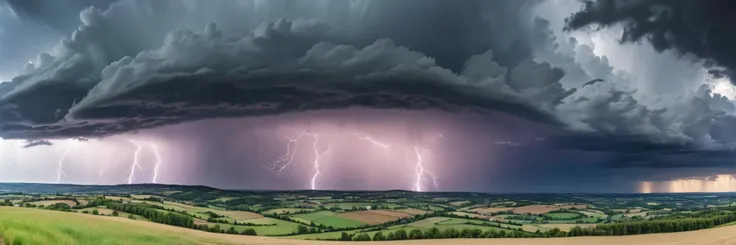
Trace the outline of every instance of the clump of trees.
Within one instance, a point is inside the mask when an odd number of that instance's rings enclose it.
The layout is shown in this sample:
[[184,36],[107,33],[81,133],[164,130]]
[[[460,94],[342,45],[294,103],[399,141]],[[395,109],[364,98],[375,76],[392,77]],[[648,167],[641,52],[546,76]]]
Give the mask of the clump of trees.
[[234,226],[230,226],[227,230],[220,228],[222,227],[218,224],[211,226],[211,227],[206,224],[201,224],[203,225],[194,225],[194,229],[210,232],[218,233],[235,234],[253,236],[257,236],[257,232],[252,228],[248,228],[243,230],[239,232],[236,230]]
[[163,212],[156,210],[156,209],[138,205],[134,205],[111,202],[107,204],[107,208],[114,210],[142,216],[152,221],[153,222],[189,228],[194,228],[194,222],[193,218],[187,215],[169,212]]
[[[517,238],[540,237],[544,235],[540,233],[531,233],[514,230],[492,230],[484,231],[480,229],[469,229],[467,228],[460,230],[449,228],[442,231],[435,227],[424,231],[417,229],[413,229],[408,231],[401,229],[385,233],[381,231],[377,232],[371,237],[366,233],[350,234],[346,232],[342,232],[340,240],[345,241],[372,241],[399,240],[428,239],[464,238]],[[560,232],[558,228],[556,232]]]
[[52,210],[63,211],[67,212],[71,212],[71,209],[69,205],[65,203],[55,203],[45,207],[45,209]]

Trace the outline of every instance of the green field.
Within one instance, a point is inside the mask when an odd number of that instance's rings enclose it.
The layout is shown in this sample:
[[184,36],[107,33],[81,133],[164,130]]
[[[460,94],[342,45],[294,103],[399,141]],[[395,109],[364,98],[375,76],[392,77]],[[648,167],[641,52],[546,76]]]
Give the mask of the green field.
[[605,219],[609,216],[608,215],[601,213],[589,211],[577,211],[575,212],[579,212],[590,217],[600,218]]
[[205,241],[169,232],[163,232],[149,227],[150,222],[139,221],[140,226],[117,222],[110,222],[103,219],[121,219],[123,218],[106,217],[33,209],[0,207],[0,235],[8,245],[106,245],[139,244],[143,245],[180,244],[184,245],[193,244],[200,244]]
[[[116,243],[99,238],[88,241],[87,234],[77,234],[76,222],[104,219],[108,222],[126,223],[133,222],[141,226],[190,231],[196,234],[234,236],[238,239],[247,238],[251,229],[259,236],[278,236],[284,238],[311,239],[339,239],[343,233],[352,234],[362,233],[371,235],[382,229],[386,233],[401,229],[408,232],[415,229],[426,231],[435,228],[441,231],[452,229],[464,232],[462,236],[450,232],[448,236],[456,238],[479,236],[472,230],[504,232],[506,237],[549,237],[553,236],[617,234],[613,226],[627,226],[634,222],[653,224],[675,223],[684,218],[693,218],[699,222],[697,229],[736,223],[736,208],[712,206],[736,202],[736,196],[699,194],[645,195],[572,195],[560,194],[556,197],[545,195],[506,195],[475,193],[443,193],[395,191],[369,191],[359,192],[337,191],[233,191],[198,186],[146,185],[90,186],[0,183],[0,200],[10,200],[14,203],[0,203],[5,206],[20,205],[19,212],[9,216],[0,216],[5,245],[26,244],[147,244],[136,239],[150,239],[149,243],[186,244],[191,241],[163,236],[162,241],[144,236],[151,232],[145,229],[141,235],[123,239]],[[473,207],[486,209],[504,204],[541,210],[533,214],[502,214],[489,217],[478,214],[474,208],[459,211],[460,207]],[[63,221],[45,222],[44,216],[37,220],[34,212],[45,214],[51,212],[81,220],[67,223],[75,228],[62,229]],[[621,213],[609,216],[605,214],[626,211],[637,213],[647,203],[659,203],[645,211],[650,215],[639,217]],[[562,206],[571,205],[584,205],[589,208],[550,212],[549,206]],[[107,226],[94,227],[83,223],[78,226],[100,236],[106,232]],[[59,201],[73,204],[76,199],[80,206],[52,205],[34,206],[30,204],[52,204]],[[23,240],[60,236],[54,242]],[[670,231],[670,226],[664,226],[659,229],[645,231],[651,233]],[[112,208],[117,209],[120,217],[111,217]],[[21,220],[21,216],[36,221],[38,225]],[[33,238],[26,237],[31,231],[41,234]],[[412,216],[387,212],[392,210],[412,214]],[[572,229],[576,226],[583,226],[589,229]],[[141,199],[154,197],[163,201]],[[90,214],[94,210],[99,210],[99,215]],[[169,235],[166,230],[158,233]],[[130,213],[135,220],[128,219]],[[560,203],[562,199],[571,201]]]
[[550,213],[544,214],[544,216],[554,220],[567,220],[576,219],[582,217],[583,215],[579,213],[569,212],[556,212],[554,213]]
[[222,215],[227,217],[221,219],[226,220],[231,223],[235,221],[242,222],[250,222],[251,219],[261,218],[261,216],[255,213],[248,212],[242,211],[231,211],[225,210],[221,208],[212,207],[199,207],[180,203],[172,202],[165,201],[163,204],[149,201],[145,201],[144,203],[161,206],[166,209],[170,209],[181,212],[186,212],[190,215],[197,218],[202,219],[206,219],[209,217],[205,212],[211,212]]
[[[468,229],[479,229],[483,231],[493,230],[498,231],[503,230],[508,232],[511,229],[508,229],[478,225],[484,223],[489,224],[493,222],[486,222],[475,220],[441,217],[434,217],[418,221],[405,225],[396,225],[390,226],[385,230],[381,230],[384,234],[390,232],[402,229],[408,232],[411,230],[416,229],[424,231],[435,227],[442,231],[452,228],[457,230]],[[289,236],[289,238],[313,240],[322,239],[322,240],[329,239],[337,239],[341,237],[342,231],[336,232],[329,232],[314,234],[308,234]],[[348,234],[355,234],[362,233],[367,234],[372,237],[372,236],[379,231],[373,231],[363,232],[359,230],[352,231],[347,231]],[[512,226],[515,228],[521,228],[521,226]],[[474,224],[466,224],[469,222]]]
[[255,226],[237,225],[227,224],[205,223],[209,226],[212,227],[218,224],[221,229],[226,230],[232,227],[237,231],[240,232],[246,229],[251,228],[255,230],[258,235],[267,236],[274,236],[287,235],[296,233],[298,228],[301,224],[296,223],[277,219],[269,218],[262,218],[249,220],[247,221],[254,224],[272,224],[267,226]]
[[298,214],[291,216],[293,217],[316,223],[317,224],[322,224],[326,226],[331,226],[336,228],[357,227],[361,227],[367,224],[361,222],[349,219],[339,217],[335,216],[336,213],[329,211],[320,211],[318,212],[309,213],[303,214]]

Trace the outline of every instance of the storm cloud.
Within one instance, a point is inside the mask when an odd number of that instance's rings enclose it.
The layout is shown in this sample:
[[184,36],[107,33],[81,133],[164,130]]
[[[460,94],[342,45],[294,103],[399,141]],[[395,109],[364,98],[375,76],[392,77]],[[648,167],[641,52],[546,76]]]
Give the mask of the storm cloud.
[[[433,0],[390,1],[275,1],[121,1],[111,5],[85,8],[79,15],[80,25],[49,52],[41,54],[11,81],[0,84],[0,136],[4,138],[41,139],[108,136],[167,125],[212,118],[265,116],[317,110],[362,108],[385,109],[440,110],[445,112],[482,114],[499,111],[519,118],[554,126],[560,132],[537,143],[567,149],[621,153],[621,166],[628,162],[639,162],[648,155],[677,154],[684,152],[720,153],[735,149],[734,106],[731,100],[704,84],[696,91],[685,91],[678,97],[645,93],[628,73],[615,69],[607,57],[596,55],[591,45],[557,35],[549,20],[533,15],[530,10],[540,1],[455,1]],[[614,0],[587,4],[583,11],[572,16],[567,23],[569,28],[576,29],[594,23],[609,25],[629,20],[627,11],[658,1],[640,1],[615,10],[605,10]],[[707,55],[679,41],[664,45],[654,37],[653,44],[658,50],[676,49],[682,53],[691,53],[727,68],[731,65],[726,59]],[[656,37],[670,22],[656,22],[655,27],[630,24],[622,41],[634,42],[648,35]],[[30,3],[11,7],[25,18],[47,23],[55,17]],[[683,1],[672,1],[673,9],[657,13],[679,13]],[[641,20],[641,11],[632,10],[637,20]]]
[[[106,11],[91,6],[80,14],[82,25],[69,37],[63,38],[56,55],[42,54],[29,72],[2,85],[3,137],[10,138],[96,137],[186,121],[208,118],[262,115],[308,110],[352,107],[463,110],[500,110],[535,120],[554,122],[548,111],[573,91],[565,91],[557,82],[563,75],[562,71],[543,63],[527,60],[510,69],[500,65],[497,60],[514,60],[512,53],[496,52],[483,46],[494,46],[489,41],[478,45],[467,44],[463,34],[436,44],[415,42],[394,29],[381,29],[382,23],[367,22],[367,30],[378,30],[378,34],[346,34],[324,22],[314,19],[278,20],[261,24],[250,33],[241,37],[229,36],[219,30],[215,24],[208,24],[202,34],[184,30],[173,30],[163,38],[163,46],[148,49],[155,35],[143,35],[135,28],[158,18],[154,15],[141,16],[139,4],[163,12],[176,3],[129,2],[115,3]],[[479,13],[469,15],[463,14],[481,1],[467,1],[467,6],[447,14],[447,25],[471,23],[475,26],[486,22]],[[466,56],[466,52],[438,53],[444,45],[467,47],[482,51],[459,64],[454,55]],[[362,42],[371,35],[391,37],[360,46]],[[410,49],[412,47],[434,53],[438,59]],[[439,32],[457,30],[448,26],[426,32]],[[381,9],[389,2],[380,1],[370,6]],[[427,10],[419,8],[416,16],[427,16]],[[406,43],[406,47],[395,43],[393,38]],[[446,68],[438,64],[443,62],[456,69]],[[154,26],[149,33],[161,32]],[[442,1],[435,1],[436,6],[438,11]],[[351,44],[334,43],[341,41]]]
[[674,50],[683,55],[688,55],[705,60],[713,75],[727,75],[733,77],[736,66],[736,50],[732,45],[736,40],[736,34],[731,25],[736,19],[733,13],[736,3],[728,0],[699,1],[681,0],[643,0],[637,1],[615,0],[596,0],[594,1],[585,1],[585,7],[579,12],[573,14],[566,20],[568,29],[574,30],[596,25],[600,28],[604,28],[619,24],[625,27],[620,40],[623,43],[647,40],[657,51]]

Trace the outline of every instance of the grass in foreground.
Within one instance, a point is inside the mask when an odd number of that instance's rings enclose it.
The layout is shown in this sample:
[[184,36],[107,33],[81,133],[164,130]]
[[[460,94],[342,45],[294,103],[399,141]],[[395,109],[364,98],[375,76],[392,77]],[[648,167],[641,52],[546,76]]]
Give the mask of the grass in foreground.
[[[111,222],[99,219],[104,217],[44,210],[23,208],[0,208],[0,235],[7,245],[139,245],[181,244],[186,245],[203,243],[190,238],[174,235],[157,229],[155,224],[138,226],[120,222]],[[106,217],[112,219],[113,217]]]

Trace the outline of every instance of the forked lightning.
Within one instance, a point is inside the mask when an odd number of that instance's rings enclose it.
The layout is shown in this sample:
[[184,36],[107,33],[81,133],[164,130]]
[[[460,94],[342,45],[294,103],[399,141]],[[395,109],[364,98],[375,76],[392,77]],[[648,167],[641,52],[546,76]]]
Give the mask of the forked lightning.
[[61,182],[61,178],[63,174],[63,176],[67,176],[67,175],[63,170],[63,164],[66,157],[71,150],[75,143],[73,140],[68,140],[67,146],[65,150],[62,154],[58,162],[57,173],[57,180],[56,182],[57,184]]
[[316,189],[316,183],[317,177],[321,175],[320,166],[320,159],[326,155],[331,149],[331,146],[328,144],[327,150],[321,153],[320,154],[318,145],[319,135],[315,133],[305,132],[300,134],[295,138],[291,138],[287,137],[288,141],[286,146],[287,150],[285,154],[277,158],[269,167],[273,170],[275,170],[277,176],[281,174],[291,163],[297,151],[298,142],[301,138],[305,136],[309,136],[313,138],[313,148],[315,155],[314,165],[313,168],[315,172],[311,180],[311,189]]
[[161,159],[160,155],[158,151],[158,145],[153,143],[150,144],[150,145],[153,152],[155,156],[156,160],[154,169],[154,173],[152,181],[152,183],[156,184],[157,182],[158,173],[160,164],[161,164]]
[[140,152],[142,148],[137,142],[131,139],[127,139],[136,147],[133,158],[133,162],[130,168],[130,173],[128,179],[128,184],[132,184],[135,172],[135,168],[137,167],[138,169],[142,171],[142,169],[138,161]]

